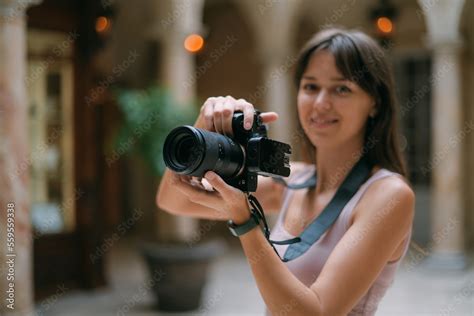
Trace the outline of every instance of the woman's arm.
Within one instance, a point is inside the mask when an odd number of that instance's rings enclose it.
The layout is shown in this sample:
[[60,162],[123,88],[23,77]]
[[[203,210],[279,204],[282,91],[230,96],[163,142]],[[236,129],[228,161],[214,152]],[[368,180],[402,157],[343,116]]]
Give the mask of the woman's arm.
[[[398,246],[405,238],[411,226],[414,212],[414,194],[405,182],[397,177],[389,177],[375,182],[370,186],[357,206],[360,210],[352,225],[334,249],[314,284],[309,288],[297,279],[280,260],[259,229],[255,229],[240,237],[243,248],[251,267],[261,294],[272,315],[346,315],[367,291],[373,283]],[[225,193],[226,188],[221,188],[219,182],[215,181],[211,184]],[[236,220],[245,221],[245,217],[236,217]]]
[[[240,237],[241,242],[263,299],[271,312],[275,315],[282,313],[289,315],[346,315],[368,290],[407,234],[411,226],[414,212],[414,194],[407,184],[399,177],[386,177],[371,184],[357,205],[353,223],[332,252],[315,282],[311,287],[307,287],[294,276],[281,261],[268,243],[260,229],[256,228]],[[228,185],[215,173],[207,172],[205,177],[216,191],[208,192],[186,185],[179,186],[183,193],[191,198],[194,202],[225,213],[239,226],[250,219],[250,209],[245,196],[241,191]]]
[[[227,214],[218,211],[214,209],[192,201],[189,196],[183,193],[181,184],[190,186],[189,182],[167,169],[162,179],[156,197],[156,203],[158,207],[172,214],[181,215],[187,215],[193,217],[214,220],[228,220],[229,218]],[[269,177],[259,176],[257,190],[254,194],[262,206],[266,214],[276,213],[280,210],[283,200],[283,196],[285,188],[282,184],[275,181]],[[301,162],[291,162],[291,175],[296,174],[306,165]]]

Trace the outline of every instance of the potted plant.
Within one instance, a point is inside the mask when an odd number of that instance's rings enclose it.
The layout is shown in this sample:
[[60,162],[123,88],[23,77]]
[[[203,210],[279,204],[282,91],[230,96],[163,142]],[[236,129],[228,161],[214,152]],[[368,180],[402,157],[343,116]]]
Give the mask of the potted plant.
[[[213,240],[206,242],[190,242],[190,236],[197,236],[196,231],[186,234],[179,230],[173,221],[186,220],[194,224],[187,227],[198,228],[196,219],[171,218],[164,212],[159,212],[158,221],[158,231],[167,233],[155,234],[156,240],[144,242],[140,248],[152,276],[159,272],[160,278],[159,282],[152,282],[154,290],[157,296],[159,309],[169,311],[183,311],[195,309],[199,307],[201,296],[206,280],[209,263],[224,250],[223,243]],[[126,148],[127,153],[134,153],[142,159],[156,178],[161,178],[165,171],[162,151],[164,142],[169,132],[178,125],[191,124],[197,115],[196,107],[192,104],[184,105],[176,103],[166,90],[154,87],[143,90],[118,90],[116,94],[118,105],[123,115],[124,121],[116,140],[116,145],[133,143]]]

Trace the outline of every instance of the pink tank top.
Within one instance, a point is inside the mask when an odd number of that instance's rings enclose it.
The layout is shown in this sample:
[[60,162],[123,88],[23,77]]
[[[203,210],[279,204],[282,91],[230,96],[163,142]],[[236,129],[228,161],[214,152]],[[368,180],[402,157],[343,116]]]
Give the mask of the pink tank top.
[[[346,205],[332,227],[327,230],[316,243],[315,242],[305,254],[291,261],[285,263],[291,272],[302,282],[309,287],[315,282],[330,254],[349,227],[349,221],[353,210],[363,194],[372,182],[385,177],[398,174],[383,168],[373,174],[359,189],[356,193]],[[380,301],[385,294],[387,290],[393,282],[395,274],[400,263],[407,252],[412,231],[410,228],[409,236],[405,241],[405,246],[401,258],[394,262],[387,263],[373,284],[348,315],[374,315]],[[272,230],[271,235],[271,240],[284,240],[296,237],[287,232],[283,226],[283,222],[293,191],[289,189],[285,190],[283,204],[275,226]],[[291,183],[300,183],[310,177],[314,172],[314,164],[292,178]],[[281,257],[283,257],[288,245],[274,245]],[[270,315],[268,309],[266,315]]]

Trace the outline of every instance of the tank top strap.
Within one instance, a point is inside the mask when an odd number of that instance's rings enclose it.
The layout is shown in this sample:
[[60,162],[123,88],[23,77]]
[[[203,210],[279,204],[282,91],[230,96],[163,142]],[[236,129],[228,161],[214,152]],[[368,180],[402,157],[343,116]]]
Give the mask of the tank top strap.
[[378,180],[386,177],[395,175],[397,176],[401,176],[401,175],[397,173],[384,168],[381,168],[374,173],[361,187],[358,193],[359,197],[357,198],[360,198],[365,192],[372,183]]
[[349,226],[349,220],[352,214],[355,207],[358,203],[364,194],[372,183],[378,180],[389,176],[396,175],[401,176],[397,173],[384,168],[378,170],[362,184],[358,191],[346,205],[341,213],[340,218],[343,222],[345,229],[347,230]]

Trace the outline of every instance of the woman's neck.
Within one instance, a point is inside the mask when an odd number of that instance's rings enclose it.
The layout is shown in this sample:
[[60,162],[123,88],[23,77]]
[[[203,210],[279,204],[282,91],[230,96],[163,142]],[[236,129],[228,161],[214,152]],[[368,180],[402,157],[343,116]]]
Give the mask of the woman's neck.
[[317,179],[316,193],[319,193],[327,191],[336,190],[356,163],[357,163],[361,155],[363,148],[363,141],[358,142],[351,142],[351,144],[345,144],[342,146],[331,148],[317,148],[316,153],[316,166],[318,181]]

